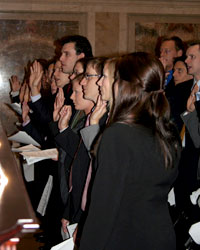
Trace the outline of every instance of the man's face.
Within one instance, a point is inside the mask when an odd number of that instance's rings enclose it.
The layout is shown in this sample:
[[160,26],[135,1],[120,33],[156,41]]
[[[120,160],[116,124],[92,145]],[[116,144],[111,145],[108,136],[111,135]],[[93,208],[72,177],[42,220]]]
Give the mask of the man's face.
[[172,69],[173,67],[173,62],[174,58],[175,58],[182,55],[182,51],[181,50],[177,51],[175,47],[175,42],[171,40],[167,41],[165,41],[161,44],[160,53],[160,59],[164,67],[166,72]]
[[188,80],[192,78],[190,77],[192,76],[188,75],[186,65],[185,66],[184,62],[180,61],[177,61],[174,66],[174,72],[173,74],[175,85],[177,84]]
[[69,42],[71,43],[68,43],[64,44],[61,51],[61,55],[60,60],[62,65],[62,69],[64,73],[72,74],[74,66],[76,62],[79,58],[83,57],[83,53],[82,53],[79,55],[76,54],[75,45],[76,44]]
[[187,65],[188,69],[188,74],[189,74],[193,75],[196,80],[200,80],[200,49],[199,45],[195,45],[188,48],[186,54],[187,57],[185,61]]
[[57,61],[55,65],[54,72],[54,76],[53,74],[57,87],[63,88],[64,86],[70,82],[69,75],[70,74],[63,73],[61,63],[60,61]]
[[93,67],[89,64],[86,69],[85,76],[81,81],[80,84],[82,85],[83,89],[83,95],[85,99],[90,100],[96,103],[98,95],[99,95],[99,86],[97,85],[97,81],[98,81],[100,77],[99,75]]

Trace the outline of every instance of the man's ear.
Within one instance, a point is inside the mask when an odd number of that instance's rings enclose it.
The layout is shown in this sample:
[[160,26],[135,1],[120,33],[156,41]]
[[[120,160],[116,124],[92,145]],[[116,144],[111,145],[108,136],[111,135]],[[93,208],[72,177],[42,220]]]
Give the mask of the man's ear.
[[183,51],[182,50],[178,50],[177,53],[177,57],[179,57],[183,55]]
[[85,56],[85,54],[83,52],[78,55],[78,59],[84,58]]

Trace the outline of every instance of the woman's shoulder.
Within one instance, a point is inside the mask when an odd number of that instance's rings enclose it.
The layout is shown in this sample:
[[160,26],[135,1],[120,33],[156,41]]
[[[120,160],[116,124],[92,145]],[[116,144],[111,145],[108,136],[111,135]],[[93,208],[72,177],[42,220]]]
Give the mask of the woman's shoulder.
[[116,135],[120,138],[125,138],[129,139],[130,138],[131,140],[133,136],[135,140],[138,136],[140,138],[144,136],[152,136],[152,133],[150,129],[140,125],[130,125],[123,123],[113,123],[111,126],[106,129],[104,133],[106,137],[112,136],[116,136]]

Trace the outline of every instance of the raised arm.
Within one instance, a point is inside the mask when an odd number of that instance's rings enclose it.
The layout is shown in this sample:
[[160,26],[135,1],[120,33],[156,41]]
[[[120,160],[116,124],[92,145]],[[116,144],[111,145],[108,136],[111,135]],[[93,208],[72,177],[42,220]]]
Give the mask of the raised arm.
[[41,85],[41,81],[43,73],[42,67],[40,63],[36,61],[35,60],[33,64],[30,68],[30,73],[31,71],[29,79],[29,85],[31,92],[31,96],[35,96],[39,94],[40,94]]

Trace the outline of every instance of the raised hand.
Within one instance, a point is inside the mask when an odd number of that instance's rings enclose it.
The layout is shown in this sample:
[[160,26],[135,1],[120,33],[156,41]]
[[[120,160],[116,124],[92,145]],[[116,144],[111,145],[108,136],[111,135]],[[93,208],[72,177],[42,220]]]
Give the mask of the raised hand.
[[59,114],[60,114],[60,117],[58,123],[58,127],[61,131],[62,130],[68,127],[69,126],[69,122],[72,114],[72,109],[70,105],[64,105]]
[[25,92],[26,88],[26,82],[24,82],[21,87],[20,90],[20,91],[19,95],[20,103],[23,103],[24,99]]
[[61,220],[63,232],[66,233],[68,232],[69,233],[67,229],[67,225],[69,225],[69,221],[63,218],[61,219],[63,220]]
[[24,100],[22,100],[26,102],[30,101],[30,90],[28,84],[26,84],[25,87]]
[[33,64],[30,68],[29,87],[30,85],[31,95],[33,96],[38,95],[40,93],[41,85],[41,81],[43,73],[42,67],[40,63],[36,61],[35,60]]
[[21,84],[18,78],[18,76],[14,75],[12,75],[10,79],[9,79],[11,87],[11,91],[15,92],[20,90],[21,86]]
[[91,115],[90,120],[90,125],[99,124],[99,120],[100,120],[107,110],[107,102],[102,100],[102,98],[100,94],[97,99],[97,102],[94,110]]
[[30,109],[26,101],[24,101],[22,105],[22,116],[23,122],[28,122],[30,120],[29,113]]
[[196,100],[196,96],[195,95],[197,91],[198,93],[199,88],[197,84],[195,84],[194,88],[192,90],[187,102],[187,109],[189,112],[193,112],[195,110],[195,106],[194,104]]
[[59,88],[58,92],[56,96],[56,98],[54,104],[53,120],[56,121],[60,120],[59,119],[59,113],[64,104],[65,96],[64,98],[64,93],[62,88]]

